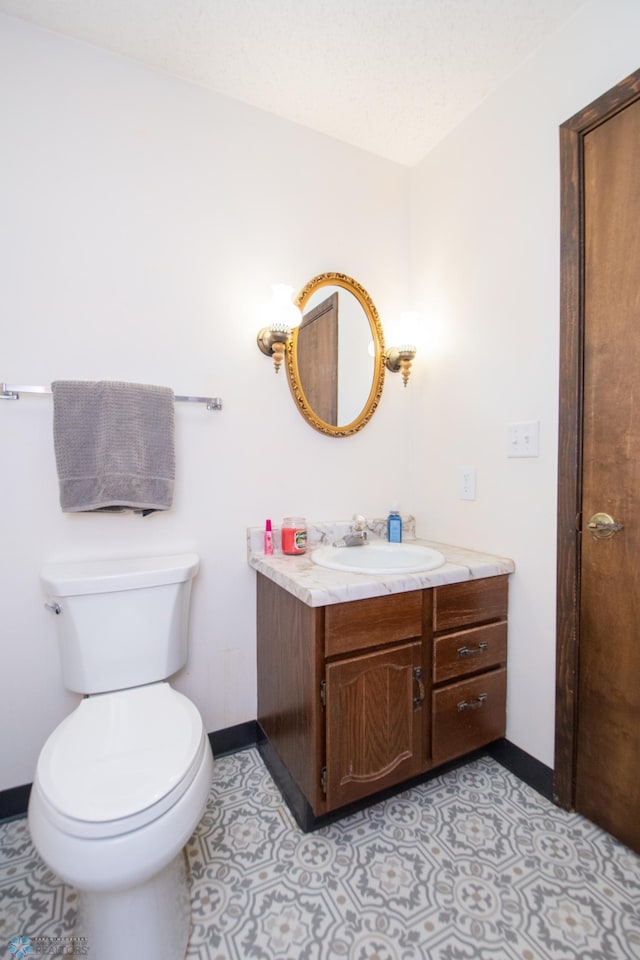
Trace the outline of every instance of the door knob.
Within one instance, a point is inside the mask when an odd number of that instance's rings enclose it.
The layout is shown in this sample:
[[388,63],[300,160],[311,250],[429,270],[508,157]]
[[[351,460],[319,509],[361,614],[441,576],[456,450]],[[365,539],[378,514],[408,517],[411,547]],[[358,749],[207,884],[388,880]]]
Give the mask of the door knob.
[[587,525],[587,529],[592,533],[595,538],[602,539],[611,537],[615,533],[620,531],[624,528],[623,524],[615,522],[609,514],[599,512],[593,515]]

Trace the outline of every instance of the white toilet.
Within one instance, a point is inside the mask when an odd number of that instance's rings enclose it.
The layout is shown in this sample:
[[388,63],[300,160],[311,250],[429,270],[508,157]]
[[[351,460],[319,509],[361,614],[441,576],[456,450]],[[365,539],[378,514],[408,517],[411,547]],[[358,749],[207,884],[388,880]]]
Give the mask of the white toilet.
[[148,956],[158,960],[183,960],[190,932],[190,909],[183,848],[202,816],[209,792],[213,763],[209,741],[197,707],[165,681],[186,662],[188,613],[192,579],[198,571],[199,559],[194,553],[167,557],[45,565],[41,578],[58,626],[64,686],[88,695],[49,737],[40,754],[29,804],[29,827],[37,851],[56,874],[79,891],[78,936],[86,937],[86,955],[93,960],[111,960],[118,956]]

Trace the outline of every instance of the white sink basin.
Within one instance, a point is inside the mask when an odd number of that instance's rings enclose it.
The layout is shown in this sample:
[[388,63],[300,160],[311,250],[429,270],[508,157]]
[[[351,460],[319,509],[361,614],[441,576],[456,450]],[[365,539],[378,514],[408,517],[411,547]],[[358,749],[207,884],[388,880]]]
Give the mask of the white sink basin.
[[392,574],[415,573],[435,569],[445,563],[445,557],[439,552],[423,545],[404,543],[371,543],[355,547],[343,547],[325,546],[315,549],[311,554],[311,559],[318,565],[332,569],[365,574]]

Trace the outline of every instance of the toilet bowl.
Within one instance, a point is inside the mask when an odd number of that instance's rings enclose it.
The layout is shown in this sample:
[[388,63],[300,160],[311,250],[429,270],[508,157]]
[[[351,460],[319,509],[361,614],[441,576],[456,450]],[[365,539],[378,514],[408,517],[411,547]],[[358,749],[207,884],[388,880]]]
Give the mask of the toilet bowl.
[[[190,932],[190,913],[184,847],[205,810],[214,765],[209,742],[197,707],[162,678],[146,683],[101,691],[84,698],[50,735],[39,756],[29,804],[29,825],[34,845],[51,870],[79,891],[77,937],[84,937],[87,954],[94,960],[111,960],[116,956],[149,956],[157,960],[183,960]],[[90,572],[91,588],[76,569],[73,584],[59,565],[43,579],[66,621],[59,628],[75,650],[63,673],[74,676],[75,684],[100,689],[98,661],[89,668],[78,660],[77,652],[86,639],[75,627],[87,616],[86,601],[95,596],[118,609],[118,594],[130,588],[125,619],[135,635],[155,629],[143,616],[131,616],[132,607],[158,607],[153,589],[165,590],[179,581],[169,605],[181,613],[160,629],[157,645],[182,643],[186,622],[183,592],[197,566],[180,557],[173,559],[177,570],[169,578],[172,584],[157,584],[158,570],[141,584],[139,564],[133,572],[134,587],[129,588],[126,563],[114,578],[113,562]],[[160,674],[166,669],[166,650],[149,652],[148,637],[128,637],[143,648],[142,658],[130,650],[134,670],[112,661],[121,659],[121,620],[111,617],[112,644],[90,655],[107,659],[108,686],[114,682],[114,672],[140,677],[142,661],[147,662],[151,679],[159,672],[150,662],[160,656]],[[82,617],[76,616],[73,601],[81,600]],[[65,582],[73,592],[65,593]]]

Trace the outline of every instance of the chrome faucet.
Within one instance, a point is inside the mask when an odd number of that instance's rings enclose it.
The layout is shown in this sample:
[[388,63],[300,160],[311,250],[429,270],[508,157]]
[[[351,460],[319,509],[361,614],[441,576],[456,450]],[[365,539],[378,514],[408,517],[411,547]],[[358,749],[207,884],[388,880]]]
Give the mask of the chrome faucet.
[[341,547],[342,546],[348,547],[363,546],[367,544],[367,522],[365,517],[361,515],[354,515],[351,530],[339,541],[334,542],[333,546]]

